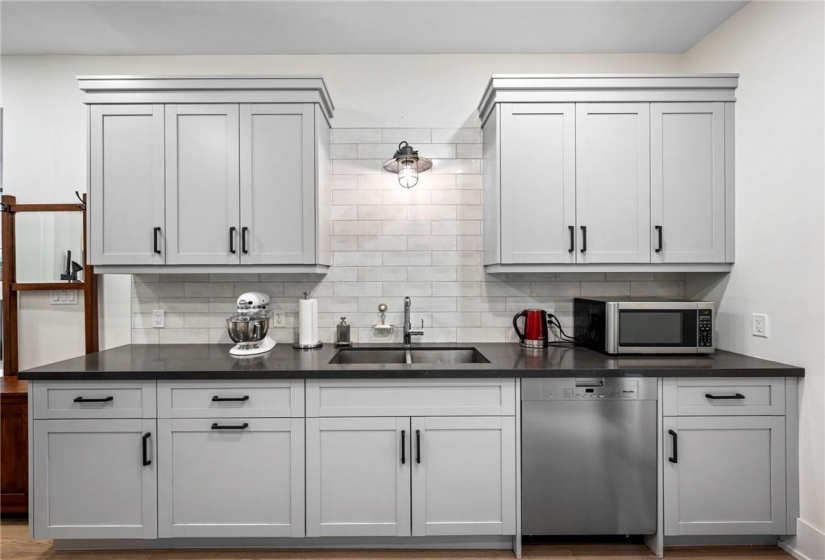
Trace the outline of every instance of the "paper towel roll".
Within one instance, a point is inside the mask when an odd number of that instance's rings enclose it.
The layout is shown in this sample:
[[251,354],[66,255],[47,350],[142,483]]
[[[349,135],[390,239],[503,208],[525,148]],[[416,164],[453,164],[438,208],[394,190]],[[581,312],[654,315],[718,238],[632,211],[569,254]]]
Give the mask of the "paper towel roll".
[[317,317],[316,313],[317,307],[317,302],[313,299],[305,299],[299,301],[299,344],[304,345],[314,345],[317,341]]

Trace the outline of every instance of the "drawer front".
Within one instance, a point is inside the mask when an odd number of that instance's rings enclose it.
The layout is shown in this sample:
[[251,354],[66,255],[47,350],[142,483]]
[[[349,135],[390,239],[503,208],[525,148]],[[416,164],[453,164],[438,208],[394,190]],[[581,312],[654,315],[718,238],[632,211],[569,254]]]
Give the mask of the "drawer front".
[[33,403],[33,415],[35,419],[88,419],[111,418],[154,418],[156,414],[156,381],[34,381],[32,389]]
[[368,381],[348,380],[307,380],[306,385],[306,399],[307,417],[399,416],[491,416],[514,415],[516,403],[515,380],[490,378],[470,380],[439,379],[431,380],[372,380]]
[[158,418],[199,418],[242,417],[304,417],[304,382],[300,380],[268,381],[247,380],[227,381],[199,381],[158,381]]
[[722,378],[718,379],[696,378],[676,378],[663,380],[663,410],[665,416],[734,416],[785,415],[785,378]]

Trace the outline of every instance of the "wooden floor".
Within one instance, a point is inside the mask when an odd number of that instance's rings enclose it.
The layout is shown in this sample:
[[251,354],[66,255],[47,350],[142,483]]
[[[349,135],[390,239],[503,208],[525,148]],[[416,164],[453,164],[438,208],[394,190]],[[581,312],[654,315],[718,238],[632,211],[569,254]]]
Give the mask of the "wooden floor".
[[[253,549],[249,550],[151,551],[117,552],[56,552],[51,549],[51,541],[35,541],[27,538],[28,528],[24,521],[3,520],[0,524],[0,559],[5,560],[290,560],[352,560],[362,558],[373,560],[447,560],[498,559],[509,560],[513,558],[512,551],[449,551],[339,550],[271,550]],[[645,546],[629,544],[608,544],[540,545],[524,546],[524,559],[549,560],[574,558],[580,560],[648,560],[655,558]],[[792,558],[776,547],[696,547],[692,548],[675,548],[666,550],[666,559],[743,560],[783,558]]]

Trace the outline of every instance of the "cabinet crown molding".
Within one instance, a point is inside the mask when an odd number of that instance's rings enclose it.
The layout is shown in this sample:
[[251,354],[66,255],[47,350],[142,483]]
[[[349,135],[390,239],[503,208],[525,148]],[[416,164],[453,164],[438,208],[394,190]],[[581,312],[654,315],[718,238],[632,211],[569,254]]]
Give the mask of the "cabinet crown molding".
[[503,102],[525,103],[546,102],[686,102],[735,101],[735,90],[738,86],[739,74],[493,74],[489,80],[477,109],[483,124],[486,120],[495,104]]
[[323,76],[247,76],[243,75],[231,76],[149,76],[105,75],[101,76],[77,76],[78,86],[84,92],[83,104],[139,103],[298,103],[313,102],[319,104],[328,120],[333,117],[334,106]]

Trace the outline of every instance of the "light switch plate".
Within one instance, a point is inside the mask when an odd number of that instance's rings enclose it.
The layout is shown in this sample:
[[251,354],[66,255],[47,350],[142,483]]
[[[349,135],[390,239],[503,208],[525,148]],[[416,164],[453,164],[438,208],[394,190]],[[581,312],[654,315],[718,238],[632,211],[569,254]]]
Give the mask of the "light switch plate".
[[51,290],[50,303],[52,305],[78,305],[78,290]]

